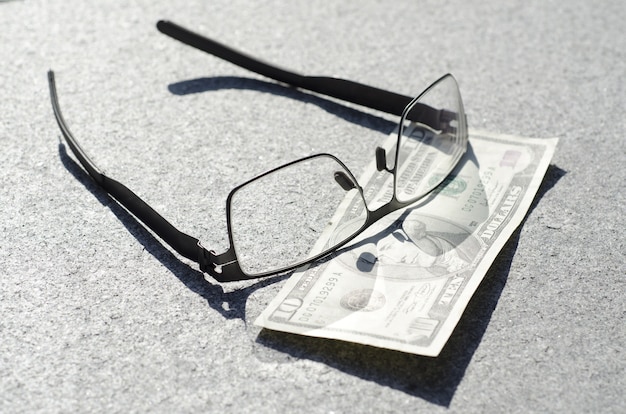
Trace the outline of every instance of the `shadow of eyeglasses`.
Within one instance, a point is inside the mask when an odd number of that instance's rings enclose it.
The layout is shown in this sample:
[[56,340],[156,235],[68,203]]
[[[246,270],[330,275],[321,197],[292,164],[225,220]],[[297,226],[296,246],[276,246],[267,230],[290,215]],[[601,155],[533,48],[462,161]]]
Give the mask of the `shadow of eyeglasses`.
[[94,182],[91,178],[67,153],[66,146],[60,142],[58,148],[60,158],[63,165],[103,206],[107,207],[145,249],[182,282],[186,287],[206,300],[209,306],[217,311],[226,319],[240,319],[246,322],[246,302],[248,297],[257,290],[286,279],[291,273],[279,275],[260,280],[254,283],[239,283],[245,287],[234,288],[230,291],[224,289],[223,285],[207,281],[202,272],[193,268],[178,258],[160,242],[131,214]]

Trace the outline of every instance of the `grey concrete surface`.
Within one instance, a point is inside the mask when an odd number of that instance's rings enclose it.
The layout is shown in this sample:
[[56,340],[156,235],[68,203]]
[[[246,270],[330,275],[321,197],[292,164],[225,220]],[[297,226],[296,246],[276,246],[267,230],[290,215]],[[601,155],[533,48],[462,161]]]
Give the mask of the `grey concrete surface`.
[[[0,3],[0,226],[0,412],[305,412],[309,413],[396,412],[563,412],[592,413],[625,412],[625,327],[625,144],[626,7],[622,1],[344,1],[133,1],[17,0]],[[412,95],[443,74],[452,71],[459,81],[471,127],[531,137],[560,137],[560,144],[530,213],[494,263],[440,357],[427,358],[347,343],[258,330],[251,322],[282,285],[284,278],[224,285],[206,280],[193,264],[173,253],[90,180],[64,145],[51,111],[45,71],[55,69],[60,100],[69,126],[98,164],[143,197],[169,220],[219,252],[226,248],[225,199],[232,186],[266,169],[314,152],[333,152],[359,174],[372,158],[374,149],[394,127],[394,117],[280,85],[173,41],[156,31],[155,23],[164,17],[270,61],[307,74],[337,76]]]

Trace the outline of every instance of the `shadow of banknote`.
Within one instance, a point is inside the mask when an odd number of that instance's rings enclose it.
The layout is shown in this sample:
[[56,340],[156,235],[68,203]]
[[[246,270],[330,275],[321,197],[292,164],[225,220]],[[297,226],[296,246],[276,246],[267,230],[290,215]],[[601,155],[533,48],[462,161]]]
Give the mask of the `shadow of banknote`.
[[[334,368],[367,381],[372,381],[384,386],[390,387],[441,406],[449,406],[471,360],[483,337],[506,282],[525,218],[521,225],[512,235],[504,246],[470,301],[454,331],[438,357],[432,358],[343,341],[309,337],[264,329],[260,331],[257,337],[257,357],[267,360],[287,362],[303,358],[326,364]],[[550,165],[544,180],[526,216],[535,208],[545,193],[553,187],[567,173],[555,165]]]

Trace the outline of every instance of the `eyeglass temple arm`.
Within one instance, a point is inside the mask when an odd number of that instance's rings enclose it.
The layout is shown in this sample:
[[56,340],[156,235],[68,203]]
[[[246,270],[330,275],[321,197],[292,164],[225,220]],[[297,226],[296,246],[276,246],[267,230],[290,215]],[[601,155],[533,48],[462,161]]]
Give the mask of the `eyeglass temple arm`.
[[106,176],[88,156],[71,133],[62,115],[58,101],[54,75],[53,71],[48,71],[48,77],[52,106],[56,120],[69,146],[81,164],[93,179],[99,185],[112,196],[122,205],[176,251],[183,256],[191,260],[198,262],[207,267],[206,262],[213,254],[202,247],[197,239],[178,230],[144,201],[124,185],[117,181]]
[[[347,80],[329,77],[311,76],[304,76],[278,67],[262,61],[240,52],[218,42],[200,35],[169,21],[161,20],[156,23],[159,31],[179,41],[256,73],[287,84],[319,93],[388,113],[400,116],[405,108],[413,99],[407,96]],[[429,106],[418,102],[415,107],[420,113],[420,119],[414,119],[437,129],[439,123],[440,111]]]

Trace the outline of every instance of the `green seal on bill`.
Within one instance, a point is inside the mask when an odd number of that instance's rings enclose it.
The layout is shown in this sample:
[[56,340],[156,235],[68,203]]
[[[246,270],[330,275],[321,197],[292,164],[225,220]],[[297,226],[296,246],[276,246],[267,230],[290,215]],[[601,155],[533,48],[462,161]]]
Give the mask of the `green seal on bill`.
[[[463,178],[456,176],[447,176],[441,183],[434,191],[443,195],[450,196],[454,196],[458,195],[462,193],[466,190],[467,186],[467,182]],[[441,179],[441,175],[435,174],[430,177],[429,182],[429,186],[434,184]]]

